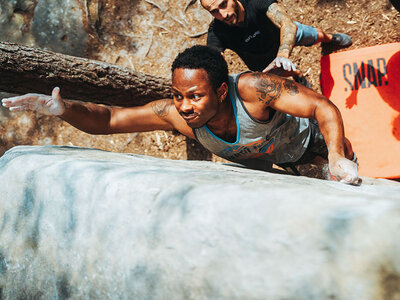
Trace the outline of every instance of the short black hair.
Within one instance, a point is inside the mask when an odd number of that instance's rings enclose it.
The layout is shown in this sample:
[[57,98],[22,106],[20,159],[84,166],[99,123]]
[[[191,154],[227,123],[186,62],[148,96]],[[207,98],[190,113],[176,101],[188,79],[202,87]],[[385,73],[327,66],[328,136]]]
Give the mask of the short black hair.
[[171,69],[172,73],[176,69],[180,68],[189,69],[204,69],[207,73],[212,86],[215,91],[220,87],[223,82],[228,82],[228,67],[226,62],[220,52],[214,49],[207,46],[200,45],[196,45],[189,48],[178,54],[173,63]]

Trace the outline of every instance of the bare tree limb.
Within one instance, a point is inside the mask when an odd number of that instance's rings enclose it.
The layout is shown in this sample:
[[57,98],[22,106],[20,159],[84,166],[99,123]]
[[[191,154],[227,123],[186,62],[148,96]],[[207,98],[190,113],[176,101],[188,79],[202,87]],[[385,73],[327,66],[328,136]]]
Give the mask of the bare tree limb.
[[145,104],[154,99],[171,98],[170,80],[142,73],[129,69],[99,61],[91,60],[9,43],[0,42],[0,90],[7,92],[19,94],[33,92],[49,94],[54,86],[60,86],[63,98],[124,106],[136,106]]

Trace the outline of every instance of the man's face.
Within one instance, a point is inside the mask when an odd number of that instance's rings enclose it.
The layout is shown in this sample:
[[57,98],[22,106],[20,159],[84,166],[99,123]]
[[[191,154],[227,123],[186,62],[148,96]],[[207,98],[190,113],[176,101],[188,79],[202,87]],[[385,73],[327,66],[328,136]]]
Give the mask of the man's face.
[[229,25],[233,26],[237,26],[243,22],[244,16],[244,10],[243,6],[238,3],[238,0],[201,0],[201,3],[204,8],[210,12],[213,17]]
[[213,117],[214,117],[218,110],[218,97],[211,84],[207,72],[203,69],[189,69],[179,68],[174,70],[172,77],[172,88],[175,107],[186,122],[191,128],[197,128],[201,127],[209,121]]

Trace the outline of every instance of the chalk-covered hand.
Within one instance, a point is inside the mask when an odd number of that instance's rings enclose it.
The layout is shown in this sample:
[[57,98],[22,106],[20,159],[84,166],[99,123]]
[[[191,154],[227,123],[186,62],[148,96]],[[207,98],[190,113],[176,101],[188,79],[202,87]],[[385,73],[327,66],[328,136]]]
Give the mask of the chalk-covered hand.
[[283,57],[279,57],[279,56],[275,58],[263,71],[265,73],[277,68],[281,68],[281,67],[286,71],[296,71],[297,69],[296,67],[290,59]]
[[32,94],[32,93],[14,97],[2,99],[2,106],[9,108],[10,111],[36,111],[42,114],[47,115],[51,115],[55,116],[62,115],[65,111],[65,105],[60,95],[60,89],[57,87],[55,87],[52,92],[51,96],[40,94]]
[[331,174],[339,181],[347,184],[356,185],[360,185],[362,181],[359,177],[358,172],[358,165],[354,162],[342,156],[337,155],[331,156],[330,154],[329,159],[329,169]]

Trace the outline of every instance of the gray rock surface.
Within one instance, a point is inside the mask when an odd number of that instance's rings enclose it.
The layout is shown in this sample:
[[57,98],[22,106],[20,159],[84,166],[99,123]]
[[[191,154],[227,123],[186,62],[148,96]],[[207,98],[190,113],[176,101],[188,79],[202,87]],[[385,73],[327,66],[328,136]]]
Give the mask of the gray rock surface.
[[400,299],[400,183],[364,178],[363,186],[355,187],[329,181],[249,170],[235,166],[208,162],[163,160],[144,156],[113,153],[93,149],[47,146],[19,146],[8,151],[0,160],[0,291],[4,299],[305,299],[350,299],[359,300]]
[[31,31],[35,39],[36,44],[42,48],[49,48],[53,51],[78,56],[83,56],[85,51],[88,34],[85,29],[83,23],[84,17],[83,19],[84,13],[80,7],[78,0],[55,0],[51,1],[45,0],[39,0],[36,7],[35,6],[34,16],[31,27]]
[[78,56],[83,56],[87,47],[88,32],[85,28],[84,24],[87,20],[86,14],[80,5],[78,0],[38,0],[34,1],[30,0],[0,0],[0,32],[1,40],[25,45],[45,48],[57,52]]
[[32,16],[36,3],[36,1],[32,0],[0,0],[0,32],[1,40],[4,41],[19,43],[19,44],[34,45],[34,39],[30,31],[30,27]]

